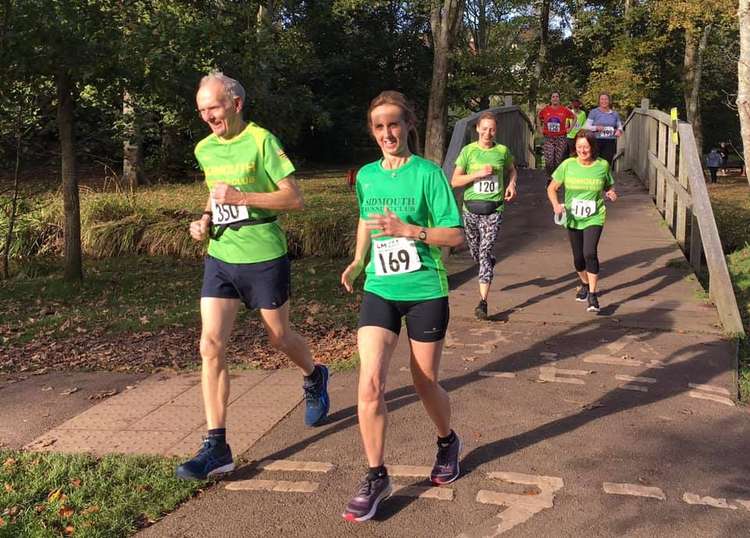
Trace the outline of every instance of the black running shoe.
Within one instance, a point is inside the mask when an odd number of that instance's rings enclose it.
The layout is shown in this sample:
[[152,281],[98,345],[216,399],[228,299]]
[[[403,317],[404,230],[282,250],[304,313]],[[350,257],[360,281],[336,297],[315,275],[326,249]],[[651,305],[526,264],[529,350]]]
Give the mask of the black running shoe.
[[348,503],[342,516],[345,520],[355,522],[362,522],[370,519],[374,516],[381,501],[386,499],[392,494],[392,487],[390,479],[388,476],[373,478],[367,476],[360,484],[357,492]]
[[447,445],[438,444],[438,450],[435,463],[430,476],[432,483],[438,486],[447,484],[456,480],[460,473],[459,457],[462,449],[462,442],[456,434],[453,442]]
[[587,300],[589,291],[587,286],[582,285],[577,288],[575,299],[575,300],[579,302],[586,302]]
[[205,438],[201,447],[195,457],[177,467],[176,472],[177,477],[188,480],[205,480],[213,476],[231,472],[235,468],[232,455],[231,450],[228,444],[219,445],[214,439],[209,438]]
[[480,301],[475,309],[475,314],[478,320],[486,320],[488,316],[488,308],[486,300],[482,299]]
[[598,313],[600,310],[599,301],[598,303],[597,293],[592,292],[588,294],[588,303],[587,312],[593,312]]

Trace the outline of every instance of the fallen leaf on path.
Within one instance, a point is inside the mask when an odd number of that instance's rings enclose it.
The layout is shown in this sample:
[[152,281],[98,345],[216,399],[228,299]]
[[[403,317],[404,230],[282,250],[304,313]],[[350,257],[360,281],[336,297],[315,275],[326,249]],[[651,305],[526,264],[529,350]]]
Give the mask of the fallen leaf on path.
[[35,504],[34,510],[38,513],[45,511],[46,507],[46,505],[44,504],[37,504],[36,506]]
[[42,441],[38,442],[38,447],[43,448],[48,447],[54,444],[57,440],[56,438],[49,438]]
[[115,389],[100,391],[87,397],[90,400],[99,400],[107,398],[116,395],[119,391]]
[[53,502],[57,501],[63,497],[62,490],[62,488],[57,488],[48,494],[48,501]]
[[5,526],[6,524],[5,520],[1,517],[0,518],[0,528]]
[[16,464],[16,460],[12,458],[8,458],[4,461],[3,465],[4,469],[9,469],[15,465]]
[[45,386],[40,389],[45,392],[53,390],[53,387],[51,386]]
[[9,483],[5,483],[4,486],[4,488],[5,492],[10,493],[14,491],[14,489],[13,485]]
[[70,483],[73,487],[78,488],[81,486],[81,480],[79,479],[71,479]]
[[461,360],[468,362],[473,362],[478,358],[475,356],[466,356],[461,358],[463,359]]
[[85,515],[99,512],[100,510],[99,506],[97,505],[91,505],[83,510],[81,513]]
[[64,530],[64,534],[67,536],[72,536],[75,532],[75,527],[71,525],[67,525]]
[[78,387],[73,387],[71,388],[61,392],[60,395],[69,395],[79,391],[81,389]]
[[58,515],[62,518],[67,519],[74,515],[75,511],[74,509],[68,506],[62,506],[58,511]]

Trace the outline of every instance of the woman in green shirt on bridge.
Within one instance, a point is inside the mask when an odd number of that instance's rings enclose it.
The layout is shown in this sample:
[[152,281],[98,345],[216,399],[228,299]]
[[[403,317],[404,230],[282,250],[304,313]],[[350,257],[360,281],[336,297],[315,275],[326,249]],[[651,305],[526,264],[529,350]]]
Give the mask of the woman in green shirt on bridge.
[[[599,312],[599,305],[596,291],[598,282],[599,264],[597,249],[606,216],[605,198],[613,202],[617,199],[609,163],[598,156],[598,149],[596,137],[591,131],[581,130],[576,134],[575,143],[577,156],[566,160],[553,172],[552,180],[547,190],[547,194],[556,216],[566,215],[565,221],[573,253],[574,265],[582,283],[576,294],[576,301],[588,302],[587,311],[592,312]],[[564,205],[559,203],[557,192],[561,185],[565,187]]]

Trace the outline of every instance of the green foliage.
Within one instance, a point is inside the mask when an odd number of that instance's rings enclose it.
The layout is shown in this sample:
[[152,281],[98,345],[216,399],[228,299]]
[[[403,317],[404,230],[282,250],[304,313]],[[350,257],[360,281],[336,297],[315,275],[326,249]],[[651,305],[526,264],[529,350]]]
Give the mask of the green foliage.
[[[128,197],[118,193],[86,191],[81,194],[82,243],[85,255],[96,258],[103,258],[137,254],[172,256],[182,258],[198,258],[204,254],[204,244],[193,241],[187,232],[190,221],[196,218],[206,199],[206,190],[203,182],[187,185],[168,185],[145,188]],[[347,188],[341,178],[303,179],[301,184],[306,203],[305,211],[286,214],[281,217],[282,223],[287,232],[290,254],[295,257],[314,256],[338,257],[352,252],[355,237],[357,213],[353,192]],[[11,246],[11,257],[21,265],[31,256],[60,255],[62,251],[63,212],[61,202],[54,192],[23,200],[14,240]],[[0,237],[4,237],[8,224],[7,218],[0,213]],[[0,197],[0,206],[5,201]]]
[[91,536],[126,537],[170,511],[199,491],[206,483],[177,480],[174,476],[175,460],[156,457],[111,455],[99,459],[89,455],[44,454],[5,450],[0,452],[0,483],[4,488],[0,500],[0,513],[2,517],[0,537],[32,536]]

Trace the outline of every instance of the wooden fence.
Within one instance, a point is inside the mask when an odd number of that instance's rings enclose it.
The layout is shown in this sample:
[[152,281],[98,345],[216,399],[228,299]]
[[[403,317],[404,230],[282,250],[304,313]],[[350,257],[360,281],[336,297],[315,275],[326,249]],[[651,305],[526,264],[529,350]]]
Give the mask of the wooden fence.
[[649,101],[644,98],[640,108],[635,108],[626,121],[623,135],[618,141],[618,149],[615,159],[616,170],[631,169],[648,188],[658,210],[696,272],[700,272],[705,262],[708,271],[709,295],[716,306],[725,331],[730,334],[745,335],[706,186],[701,157],[697,147],[691,125],[681,121],[673,122],[669,114],[649,108]]
[[535,159],[533,143],[534,135],[533,123],[519,107],[511,104],[508,98],[505,106],[487,109],[461,119],[455,124],[450,143],[443,164],[443,169],[448,179],[452,177],[456,159],[462,148],[467,144],[477,139],[478,136],[475,127],[481,114],[487,112],[493,113],[497,119],[497,127],[496,140],[510,149],[517,166],[534,168],[535,164]]

